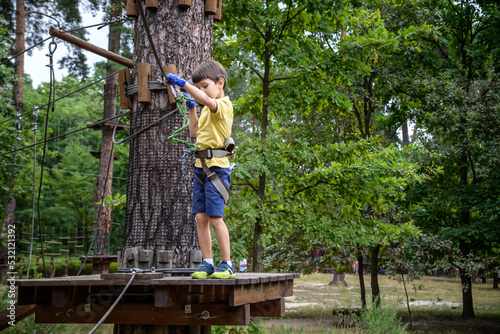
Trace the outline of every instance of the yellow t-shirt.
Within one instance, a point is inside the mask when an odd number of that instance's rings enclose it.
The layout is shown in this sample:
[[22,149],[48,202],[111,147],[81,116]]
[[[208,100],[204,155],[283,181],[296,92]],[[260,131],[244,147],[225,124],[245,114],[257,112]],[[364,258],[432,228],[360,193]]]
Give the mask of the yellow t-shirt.
[[[217,110],[214,114],[207,106],[203,108],[198,121],[197,144],[199,150],[204,150],[209,148],[216,149],[224,148],[224,144],[226,139],[231,136],[232,125],[233,121],[233,107],[229,97],[226,96],[215,100],[217,104]],[[229,168],[229,161],[227,157],[219,158],[205,159],[208,167],[214,166],[224,168]],[[202,167],[200,159],[196,159],[195,166],[200,168]]]

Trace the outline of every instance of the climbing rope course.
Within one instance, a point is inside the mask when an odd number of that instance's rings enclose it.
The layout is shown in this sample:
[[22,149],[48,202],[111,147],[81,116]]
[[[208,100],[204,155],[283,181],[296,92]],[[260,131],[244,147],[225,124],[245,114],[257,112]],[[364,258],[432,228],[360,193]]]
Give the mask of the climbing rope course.
[[[48,103],[23,113],[19,113],[14,117],[1,121],[0,125],[16,119],[16,138],[13,150],[0,154],[2,156],[13,154],[12,170],[10,179],[9,190],[7,194],[7,205],[10,200],[15,172],[17,152],[33,147],[32,215],[31,224],[29,257],[27,277],[29,278],[34,239],[35,219],[37,219],[41,253],[43,262],[44,276],[48,277],[47,267],[45,261],[45,256],[40,207],[40,202],[43,186],[43,175],[45,167],[45,159],[47,147],[47,143],[93,127],[98,124],[117,119],[113,129],[111,155],[114,151],[114,145],[123,143],[136,137],[164,120],[178,111],[182,118],[182,126],[171,134],[168,139],[171,143],[184,145],[188,151],[179,159],[183,166],[184,184],[190,197],[187,167],[188,161],[197,149],[196,144],[178,138],[190,124],[186,104],[186,100],[191,98],[182,95],[178,87],[170,87],[175,98],[177,108],[172,110],[120,141],[116,141],[115,137],[117,128],[124,116],[129,115],[130,111],[81,128],[48,138],[50,116],[54,114],[56,102],[81,91],[117,74],[117,71],[90,83],[74,91],[56,98],[56,84],[53,59],[57,46],[54,37],[47,37],[38,43],[3,61],[0,65],[4,64],[51,39],[49,44],[47,57],[49,58],[49,82]],[[170,88],[162,81],[167,76],[162,66],[152,38],[148,23],[141,5],[139,3],[139,12],[154,55],[162,74],[162,78],[158,81],[151,81],[147,84],[150,90],[166,90]],[[21,140],[21,116],[33,113],[33,121],[34,143],[20,148],[18,147]],[[108,25],[129,20],[125,15],[104,22],[83,27],[77,27],[63,30],[58,22],[59,33],[69,33],[94,27],[102,28]],[[46,107],[43,141],[36,141],[39,111]],[[77,276],[81,273],[92,249],[97,234],[95,226],[90,244]],[[36,150],[39,144],[43,144],[42,156],[40,160],[40,173],[37,194],[37,161]],[[138,93],[138,84],[130,84],[126,89],[126,96]],[[99,207],[98,220],[100,220],[104,203],[105,190],[103,190]],[[109,176],[112,159],[110,159],[105,177],[105,185]],[[1,235],[7,209],[5,209],[0,227],[0,235]]]

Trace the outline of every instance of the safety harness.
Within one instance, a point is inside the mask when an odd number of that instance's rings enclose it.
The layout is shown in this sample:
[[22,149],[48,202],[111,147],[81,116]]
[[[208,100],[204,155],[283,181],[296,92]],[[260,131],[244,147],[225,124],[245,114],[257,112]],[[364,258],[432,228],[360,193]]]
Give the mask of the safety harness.
[[[218,158],[222,158],[232,154],[234,159],[235,152],[233,151],[235,146],[234,141],[231,137],[226,139],[225,144],[225,148],[215,149],[210,148],[205,150],[197,151],[194,155],[199,158],[202,165],[203,173],[206,179],[208,179],[214,186],[223,198],[227,205],[229,198],[229,189],[226,185],[215,172],[211,171],[207,166],[206,159]],[[194,174],[198,181],[203,185],[205,185],[205,182],[199,178],[196,174]]]

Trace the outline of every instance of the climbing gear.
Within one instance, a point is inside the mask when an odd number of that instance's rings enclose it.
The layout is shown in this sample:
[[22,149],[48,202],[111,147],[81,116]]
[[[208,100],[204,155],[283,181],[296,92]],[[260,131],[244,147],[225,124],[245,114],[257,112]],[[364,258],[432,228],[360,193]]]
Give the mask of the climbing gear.
[[236,277],[234,268],[234,264],[233,262],[232,266],[228,265],[226,261],[221,261],[221,262],[218,266],[215,271],[211,276],[211,278],[216,279],[223,279],[234,278]]
[[186,80],[183,79],[174,74],[170,73],[168,73],[167,76],[167,81],[168,85],[173,86],[178,86],[182,88],[186,85]]
[[215,270],[214,266],[205,261],[202,261],[198,269],[193,273],[191,277],[194,279],[202,279],[211,278]]

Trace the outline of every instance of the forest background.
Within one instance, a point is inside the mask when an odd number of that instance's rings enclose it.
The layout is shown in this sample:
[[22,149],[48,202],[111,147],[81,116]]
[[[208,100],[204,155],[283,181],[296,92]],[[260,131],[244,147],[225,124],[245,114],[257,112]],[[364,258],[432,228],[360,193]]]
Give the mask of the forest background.
[[[471,284],[476,275],[496,276],[500,270],[499,186],[500,100],[500,7],[496,1],[407,0],[333,1],[225,0],[222,20],[214,29],[214,57],[229,70],[228,94],[234,102],[236,119],[232,132],[237,144],[236,169],[233,176],[231,199],[226,212],[234,260],[252,257],[252,271],[279,270],[310,272],[318,266],[333,268],[341,274],[355,261],[369,260],[375,273],[382,265],[386,271],[423,273],[433,270],[459,270],[462,284],[463,318],[475,317]],[[39,205],[44,228],[55,235],[84,236],[86,251],[94,221],[94,185],[100,162],[90,154],[100,149],[100,133],[89,129],[47,144],[43,192]],[[15,220],[19,226],[31,226],[32,215],[33,149],[20,150],[16,155],[13,183],[9,188],[13,161],[17,131],[15,106],[11,103],[16,80],[13,61],[3,61],[16,53],[14,45],[15,1],[0,1],[3,16],[0,25],[0,100],[0,198],[0,213],[15,198]],[[71,132],[102,119],[104,104],[104,83],[99,83],[57,102],[48,122],[48,137]],[[122,251],[124,213],[122,195],[126,193],[128,143],[116,146],[113,178],[113,226],[110,242],[110,252]],[[57,96],[72,92],[106,75],[107,63],[96,63],[91,74],[82,53],[75,49],[59,64],[71,73],[55,83]],[[33,8],[58,16],[66,26],[77,26],[81,21],[80,7],[64,1],[25,2]],[[25,73],[22,109],[26,112],[46,103],[50,88],[48,81],[34,88],[29,73]],[[27,17],[27,46],[35,44],[48,34],[50,19],[35,15]],[[123,1],[80,1],[88,11],[100,12],[124,7]],[[19,148],[33,143],[32,114],[22,117]],[[120,53],[130,59],[131,24],[124,23]],[[37,143],[44,139],[44,112],[40,110]],[[371,275],[372,299],[380,294],[376,275]],[[36,155],[42,157],[42,145],[37,145]],[[367,303],[362,289],[362,304]],[[85,39],[85,29],[78,35]],[[128,136],[120,133],[118,139]]]

